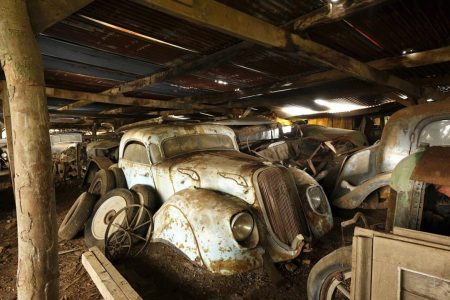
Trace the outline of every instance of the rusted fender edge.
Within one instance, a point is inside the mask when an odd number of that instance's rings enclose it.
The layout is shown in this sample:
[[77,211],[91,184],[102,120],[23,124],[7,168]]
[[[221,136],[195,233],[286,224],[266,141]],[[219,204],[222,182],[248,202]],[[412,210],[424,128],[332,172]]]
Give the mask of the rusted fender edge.
[[106,157],[96,156],[91,159],[90,159],[87,165],[86,172],[84,176],[82,185],[84,186],[90,183],[89,181],[90,179],[92,180],[93,179],[88,177],[93,175],[90,174],[91,167],[92,168],[98,167],[98,170],[104,169],[107,169],[112,165],[115,163],[108,158]]
[[338,198],[333,201],[333,205],[339,208],[346,209],[354,209],[360,206],[363,201],[367,198],[369,194],[381,187],[389,185],[392,172],[379,174],[353,189],[348,193]]

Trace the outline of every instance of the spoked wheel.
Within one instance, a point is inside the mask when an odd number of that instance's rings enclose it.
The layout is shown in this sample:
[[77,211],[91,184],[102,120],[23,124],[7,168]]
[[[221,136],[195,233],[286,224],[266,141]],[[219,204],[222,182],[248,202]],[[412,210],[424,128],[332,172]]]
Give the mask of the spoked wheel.
[[321,290],[320,297],[321,300],[350,299],[350,293],[351,273],[351,269],[346,271],[338,271],[334,273],[330,274],[329,278],[326,278]]
[[350,299],[351,269],[351,253],[352,247],[348,246],[337,249],[321,259],[312,269],[308,277],[307,288],[308,299],[313,300]]
[[[112,216],[109,222],[105,234],[105,255],[111,260],[116,260],[125,256],[133,255],[136,256],[140,254],[145,248],[150,240],[153,229],[153,220],[152,215],[148,209],[143,205],[135,204],[124,207]],[[125,222],[117,222],[117,220],[125,220]]]

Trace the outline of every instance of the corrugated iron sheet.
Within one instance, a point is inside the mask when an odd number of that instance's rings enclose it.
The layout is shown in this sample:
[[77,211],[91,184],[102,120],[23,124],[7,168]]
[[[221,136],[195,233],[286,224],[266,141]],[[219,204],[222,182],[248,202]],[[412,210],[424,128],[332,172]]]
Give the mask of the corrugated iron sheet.
[[216,31],[211,30],[151,9],[135,3],[131,1],[111,0],[97,0],[80,11],[79,14],[84,15],[128,29],[145,35],[178,45],[191,50],[203,53],[209,53],[214,52],[236,43],[238,40]]
[[112,80],[107,80],[89,76],[71,73],[66,72],[59,70],[54,70],[46,69],[45,72],[45,80],[48,87],[60,88],[64,89],[91,92],[98,93],[96,92],[101,92],[120,83]]
[[[93,92],[100,92],[115,85],[157,72],[177,59],[189,56],[193,58],[212,53],[239,42],[239,40],[229,36],[142,6],[131,1],[109,0],[97,0],[74,15],[48,29],[39,39],[46,71],[47,86]],[[340,52],[364,61],[369,61],[381,58],[401,55],[403,50],[419,51],[447,46],[450,41],[450,0],[392,0],[356,14],[342,21],[309,29],[305,35]],[[163,99],[228,92],[249,87],[262,86],[286,79],[322,71],[321,67],[280,51],[256,46],[243,51],[225,63],[179,76],[126,95],[130,96]],[[279,26],[322,6],[326,0],[218,0],[224,4]],[[449,76],[450,63],[408,69],[392,70],[394,74],[411,80]],[[275,100],[322,90],[344,89],[348,81],[320,86],[314,89],[300,89],[263,96]],[[334,99],[334,100],[370,106],[381,104],[392,100],[378,95]],[[178,46],[177,47],[150,40],[152,38]],[[95,108],[89,106],[82,109]]]
[[314,65],[303,60],[299,57],[294,59],[291,55],[289,56],[285,53],[271,49],[266,49],[259,46],[254,46],[254,47],[240,53],[236,57],[231,60],[233,63],[245,66],[263,72],[272,77],[285,77],[294,75],[314,73],[322,69]]
[[123,55],[128,57],[140,59],[159,64],[165,64],[189,53],[183,50],[158,43],[140,39],[100,25],[74,15],[44,31],[45,35],[66,41],[108,52]]
[[[308,31],[309,36],[314,40],[331,47],[341,52],[361,60],[366,61],[387,57],[401,55],[404,50],[420,51],[437,48],[448,45],[450,34],[450,0],[398,0],[390,1],[355,14],[340,22],[319,26]],[[357,31],[359,30],[367,34],[374,43]]]

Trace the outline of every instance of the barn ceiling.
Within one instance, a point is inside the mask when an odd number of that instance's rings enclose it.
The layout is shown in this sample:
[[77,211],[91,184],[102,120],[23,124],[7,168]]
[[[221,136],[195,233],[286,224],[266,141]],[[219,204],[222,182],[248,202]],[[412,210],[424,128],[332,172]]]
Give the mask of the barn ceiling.
[[[37,38],[44,61],[49,110],[51,114],[61,117],[84,117],[101,120],[111,118],[146,118],[150,115],[169,114],[197,115],[201,112],[211,115],[222,115],[252,107],[262,111],[273,110],[284,116],[343,110],[373,107],[397,101],[403,105],[410,105],[421,99],[448,93],[450,82],[450,0],[354,0],[335,8],[325,0],[296,1],[292,0],[243,0],[199,1],[195,0],[171,1],[148,1],[95,0],[77,12],[39,33]],[[333,52],[329,55],[305,51],[300,47],[272,47],[249,23],[268,29],[267,34],[280,29],[287,34],[294,33],[303,41],[310,41]],[[217,3],[228,17],[223,20],[200,20],[182,13],[173,2],[189,6],[196,2]],[[246,17],[238,19],[235,12],[242,12]],[[238,28],[233,33],[230,28]]]

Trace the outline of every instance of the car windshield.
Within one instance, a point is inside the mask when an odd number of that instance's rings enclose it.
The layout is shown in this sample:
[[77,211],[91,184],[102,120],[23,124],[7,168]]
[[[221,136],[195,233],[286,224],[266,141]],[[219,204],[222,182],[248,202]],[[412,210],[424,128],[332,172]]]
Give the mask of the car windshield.
[[233,141],[230,137],[226,135],[216,134],[202,134],[200,135],[187,135],[179,136],[168,139],[163,142],[161,147],[165,158],[169,158],[183,154],[193,152],[208,150],[235,150],[234,146]]

